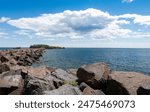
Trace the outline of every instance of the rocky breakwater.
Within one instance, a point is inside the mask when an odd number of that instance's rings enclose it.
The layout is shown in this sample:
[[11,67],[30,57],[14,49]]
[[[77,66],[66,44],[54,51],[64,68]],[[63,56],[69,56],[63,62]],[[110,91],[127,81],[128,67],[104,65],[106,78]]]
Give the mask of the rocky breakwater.
[[0,94],[22,94],[19,92],[21,92],[24,86],[23,84],[24,84],[25,73],[23,73],[23,69],[27,69],[30,66],[41,57],[44,51],[44,49],[15,49],[11,50],[6,50],[0,51]]
[[[80,81],[80,82],[85,83],[89,86],[91,87],[89,88],[88,86],[88,94],[91,88],[101,90],[104,94],[109,95],[150,95],[150,76],[147,76],[141,73],[132,72],[116,71],[111,71],[105,63],[94,63],[96,64],[87,65],[80,67],[77,72],[77,75]],[[83,93],[86,88],[87,88],[84,83],[84,86]]]
[[64,70],[59,68],[47,67],[45,66],[33,68],[31,65],[41,57],[44,51],[44,49],[21,49],[17,50],[14,50],[0,51],[0,94],[5,95],[149,95],[150,93],[150,77],[140,73],[132,72],[114,71],[110,70],[108,66],[104,63],[96,63],[88,65],[81,66],[79,69],[74,69]]

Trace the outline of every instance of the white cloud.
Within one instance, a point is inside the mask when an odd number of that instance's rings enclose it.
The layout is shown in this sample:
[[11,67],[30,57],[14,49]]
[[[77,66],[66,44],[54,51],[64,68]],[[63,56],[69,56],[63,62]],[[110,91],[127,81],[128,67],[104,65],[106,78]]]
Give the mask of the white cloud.
[[130,3],[134,1],[135,0],[122,0],[122,2],[125,2]]
[[0,19],[0,23],[6,22],[11,19],[6,17],[1,17]]
[[145,16],[134,14],[126,14],[118,16],[118,18],[131,19],[133,19],[133,21],[135,24],[146,25],[150,25],[150,16],[148,15],[149,16]]
[[149,16],[144,16],[133,14],[127,14],[115,16],[109,14],[109,13],[105,12],[95,9],[89,8],[91,9],[76,11],[72,11],[68,10],[61,13],[51,14],[45,14],[38,16],[40,17],[28,18],[21,18],[14,20],[9,20],[7,23],[11,25],[21,29],[21,31],[17,33],[29,36],[28,35],[34,34],[35,37],[52,38],[52,39],[57,38],[67,38],[74,39],[85,38],[104,39],[123,38],[128,37],[126,38],[134,37],[132,38],[143,37],[150,37],[150,34],[148,33],[132,31],[131,29],[127,28],[123,28],[122,25],[126,25],[131,24],[132,20],[134,24],[146,25],[150,25],[150,21]]

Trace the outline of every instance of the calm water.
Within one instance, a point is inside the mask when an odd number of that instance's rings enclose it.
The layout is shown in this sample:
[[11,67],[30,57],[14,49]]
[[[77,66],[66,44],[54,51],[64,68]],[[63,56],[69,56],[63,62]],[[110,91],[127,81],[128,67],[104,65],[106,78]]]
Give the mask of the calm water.
[[146,74],[150,74],[150,49],[125,49],[111,48],[113,49],[107,48],[67,48],[65,49],[59,49],[47,50],[44,54],[39,63],[36,63],[32,66],[48,65],[46,66],[59,67],[64,69],[71,68],[79,68],[81,65],[88,64],[96,62],[104,62],[108,64],[112,70],[131,71],[133,71],[142,72]]

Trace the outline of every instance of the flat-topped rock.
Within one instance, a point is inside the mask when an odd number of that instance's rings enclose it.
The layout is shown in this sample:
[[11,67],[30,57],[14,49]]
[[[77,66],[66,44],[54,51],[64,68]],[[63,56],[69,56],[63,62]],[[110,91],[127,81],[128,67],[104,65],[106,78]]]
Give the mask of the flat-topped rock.
[[4,73],[0,75],[0,94],[11,94],[11,92],[14,92],[16,94],[21,94],[23,86],[23,81],[22,77],[21,70],[16,70],[18,71],[9,71]]
[[119,71],[115,71],[110,74],[110,76],[111,78],[107,81],[106,94],[119,95],[124,95],[131,94],[129,95],[144,94],[150,94],[150,76],[147,76],[143,74],[134,72],[125,72]]
[[51,74],[56,77],[57,77],[57,78],[62,80],[65,81],[73,81],[77,80],[77,77],[71,74],[69,74],[69,73],[62,69],[57,69]]

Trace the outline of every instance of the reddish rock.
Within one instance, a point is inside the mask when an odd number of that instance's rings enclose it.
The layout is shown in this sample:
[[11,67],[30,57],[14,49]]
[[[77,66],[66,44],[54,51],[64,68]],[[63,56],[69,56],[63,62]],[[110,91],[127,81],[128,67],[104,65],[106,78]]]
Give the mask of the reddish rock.
[[131,94],[129,95],[144,94],[150,94],[150,76],[147,76],[143,74],[134,72],[125,72],[119,71],[115,71],[110,74],[110,76],[111,78],[107,81],[106,94],[119,95],[126,95]]
[[95,90],[90,87],[86,87],[83,91],[83,95],[106,95],[100,90]]
[[77,72],[77,76],[81,82],[85,82],[86,83],[90,86],[95,89],[101,89],[105,88],[104,86],[106,81],[109,79],[110,70],[106,64],[102,63],[97,63],[93,64],[80,67]]
[[6,72],[2,74],[1,73],[0,80],[0,94],[4,95],[8,94],[12,94],[15,93],[17,95],[18,94],[22,94],[23,86],[23,81],[21,73],[21,70],[16,70],[18,71],[12,71]]

